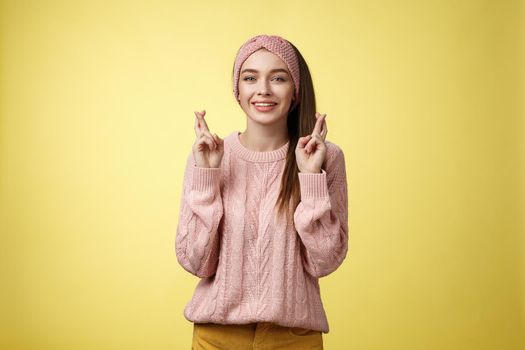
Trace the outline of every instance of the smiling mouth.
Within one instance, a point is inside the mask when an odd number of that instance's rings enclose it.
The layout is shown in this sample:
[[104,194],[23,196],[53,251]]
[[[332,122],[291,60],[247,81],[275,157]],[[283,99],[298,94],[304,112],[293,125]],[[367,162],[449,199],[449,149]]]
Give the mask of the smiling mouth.
[[273,110],[276,106],[276,104],[255,104],[254,102],[253,106],[254,104],[255,109],[261,112],[267,112]]
[[276,105],[278,103],[270,102],[253,102],[252,104],[256,105],[261,106]]

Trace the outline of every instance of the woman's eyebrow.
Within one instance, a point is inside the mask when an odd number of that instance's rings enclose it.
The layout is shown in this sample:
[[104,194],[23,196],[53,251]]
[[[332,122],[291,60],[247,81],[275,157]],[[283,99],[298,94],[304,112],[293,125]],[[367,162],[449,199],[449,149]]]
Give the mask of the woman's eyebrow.
[[[286,69],[280,68],[276,68],[278,69],[274,69],[270,70],[270,73],[277,72],[289,73],[288,72]],[[258,73],[258,71],[257,70],[248,68],[249,69],[245,69],[240,73],[242,74],[247,72]]]

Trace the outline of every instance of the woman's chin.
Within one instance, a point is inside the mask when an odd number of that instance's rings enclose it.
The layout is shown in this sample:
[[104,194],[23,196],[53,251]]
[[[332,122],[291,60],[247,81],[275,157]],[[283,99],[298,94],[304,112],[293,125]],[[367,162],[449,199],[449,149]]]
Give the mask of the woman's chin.
[[284,118],[285,119],[286,119],[287,115],[281,116],[280,116],[276,113],[258,113],[257,110],[254,114],[252,111],[249,116],[253,121],[259,124],[270,125],[275,123],[279,121]]

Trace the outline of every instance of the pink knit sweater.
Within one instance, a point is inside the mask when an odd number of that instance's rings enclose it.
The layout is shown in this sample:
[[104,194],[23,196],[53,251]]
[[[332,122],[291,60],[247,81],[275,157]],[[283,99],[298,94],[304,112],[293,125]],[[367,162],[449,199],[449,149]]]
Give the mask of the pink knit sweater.
[[341,265],[348,252],[348,213],[347,184],[344,155],[340,147],[326,140],[327,153],[321,174],[299,173],[301,201],[293,213],[293,220],[278,219],[271,213],[277,199],[289,143],[273,151],[257,152],[244,147],[239,140],[239,132],[235,131],[224,138],[224,154],[220,168],[201,168],[196,166],[191,151],[187,160],[175,246],[177,260],[185,270],[200,278],[192,298],[183,310],[186,320],[197,323],[242,324],[257,322],[271,322],[288,327],[299,327],[329,333],[329,326],[321,299],[318,278],[328,275]]

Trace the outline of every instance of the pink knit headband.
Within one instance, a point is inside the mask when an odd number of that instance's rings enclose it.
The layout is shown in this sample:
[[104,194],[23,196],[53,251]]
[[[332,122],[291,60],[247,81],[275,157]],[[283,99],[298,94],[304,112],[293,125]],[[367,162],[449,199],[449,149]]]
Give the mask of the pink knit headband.
[[239,103],[238,94],[239,94],[238,85],[241,67],[245,60],[254,52],[264,47],[265,48],[281,58],[286,64],[294,82],[296,103],[298,103],[299,97],[299,86],[300,76],[298,59],[293,48],[289,42],[280,36],[272,35],[258,35],[251,38],[244,43],[239,50],[236,57],[234,66],[233,87],[233,92],[236,99]]

